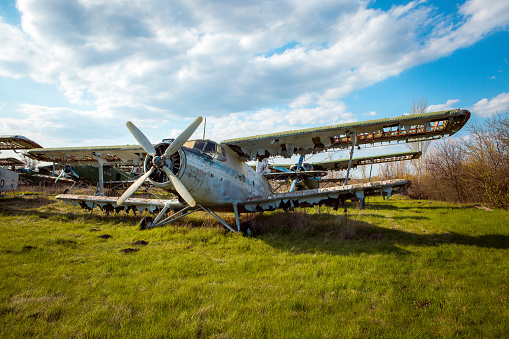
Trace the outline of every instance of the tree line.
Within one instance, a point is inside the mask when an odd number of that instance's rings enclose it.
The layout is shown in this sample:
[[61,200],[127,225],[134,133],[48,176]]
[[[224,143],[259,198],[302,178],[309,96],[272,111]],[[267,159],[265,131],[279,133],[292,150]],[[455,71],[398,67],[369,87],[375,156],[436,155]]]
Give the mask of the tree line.
[[413,182],[409,192],[411,197],[421,199],[442,200],[463,203],[479,203],[501,208],[509,208],[509,110],[504,113],[495,114],[481,123],[469,123],[466,128],[470,135],[460,138],[446,138],[434,143],[429,147],[421,145],[417,145],[421,150],[426,149],[420,159],[409,162],[390,163],[380,166],[379,175],[380,179],[399,178],[407,178]]

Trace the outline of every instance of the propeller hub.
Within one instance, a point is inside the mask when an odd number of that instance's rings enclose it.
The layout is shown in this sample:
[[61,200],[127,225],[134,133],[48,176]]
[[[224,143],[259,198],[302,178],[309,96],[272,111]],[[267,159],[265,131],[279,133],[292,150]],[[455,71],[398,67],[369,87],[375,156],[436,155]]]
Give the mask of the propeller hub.
[[159,168],[163,167],[165,164],[165,158],[161,156],[155,156],[152,161],[154,167]]

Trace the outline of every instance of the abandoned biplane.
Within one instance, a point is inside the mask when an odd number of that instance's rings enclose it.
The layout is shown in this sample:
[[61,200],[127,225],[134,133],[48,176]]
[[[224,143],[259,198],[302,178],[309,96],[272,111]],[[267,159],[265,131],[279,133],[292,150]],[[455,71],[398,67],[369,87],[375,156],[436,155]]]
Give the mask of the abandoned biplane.
[[[366,146],[404,141],[409,142],[438,139],[445,135],[452,135],[461,129],[471,116],[469,110],[453,110],[344,124],[227,140],[217,143],[207,139],[188,140],[201,123],[201,116],[192,122],[176,139],[167,139],[154,146],[134,124],[128,122],[127,127],[141,146],[128,146],[69,148],[56,149],[52,152],[45,149],[29,151],[33,155],[38,154],[54,161],[64,161],[77,156],[89,156],[99,161],[100,167],[108,162],[117,161],[127,164],[143,165],[145,173],[119,198],[101,196],[59,195],[58,199],[89,209],[99,207],[106,212],[124,210],[159,212],[156,218],[146,217],[140,221],[140,229],[162,226],[199,210],[206,211],[231,231],[249,233],[249,225],[240,223],[239,213],[311,206],[321,204],[330,205],[336,208],[347,199],[364,199],[366,195],[381,194],[390,196],[392,191],[409,185],[410,181],[400,179],[348,185],[348,170],[345,185],[281,193],[274,190],[268,179],[273,175],[263,170],[255,170],[245,163],[251,160],[263,161],[268,158],[279,156],[289,158],[295,155],[304,156],[333,149],[350,149],[349,170],[352,164],[352,158],[355,147]],[[147,179],[153,185],[177,193],[178,199],[171,200],[130,198]],[[230,225],[217,215],[217,211],[235,212],[236,228]],[[290,179],[301,177],[308,171],[290,171],[285,174]],[[163,218],[168,210],[176,212],[169,217]],[[309,171],[309,177],[317,177],[316,171]]]
[[[60,165],[61,169],[60,175],[52,180],[56,182],[66,179],[72,183],[71,187],[64,192],[71,192],[80,188],[95,185],[96,185],[96,195],[104,195],[106,187],[112,188],[123,187],[131,184],[141,175],[137,172],[136,161],[130,161],[122,162],[118,156],[110,155],[104,157],[98,157],[94,155],[95,153],[102,154],[103,149],[111,150],[111,147],[92,147],[96,151],[92,153],[88,147],[69,147],[65,148],[44,148],[32,150],[24,155],[38,161],[45,162],[52,162]],[[125,146],[122,150],[129,152],[134,149],[138,150],[139,147],[132,148]],[[115,152],[121,152],[120,149],[113,147]]]
[[[0,136],[0,150],[13,150],[16,154],[18,150],[25,150],[35,148],[40,148],[41,146],[35,142],[23,136],[17,135],[9,135],[7,136]],[[13,171],[0,167],[0,192],[16,190],[18,187],[19,179],[19,175],[17,172]],[[13,158],[8,158],[11,160],[4,160],[0,165],[1,166],[18,166],[24,164],[20,160]]]

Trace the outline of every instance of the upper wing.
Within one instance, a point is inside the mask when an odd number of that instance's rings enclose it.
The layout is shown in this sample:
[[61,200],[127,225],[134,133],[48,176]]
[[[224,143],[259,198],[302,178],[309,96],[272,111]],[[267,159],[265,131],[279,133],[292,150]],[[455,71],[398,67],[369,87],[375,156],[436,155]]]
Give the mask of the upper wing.
[[121,146],[106,146],[84,147],[45,148],[29,150],[26,155],[36,160],[50,162],[72,164],[93,165],[97,164],[97,159],[101,158],[105,164],[120,164],[137,166],[143,164],[146,153],[141,146],[135,145],[125,145]]
[[17,135],[11,136],[0,136],[0,150],[20,150],[38,148],[42,148],[42,146],[35,142],[23,136]]
[[228,146],[244,161],[265,158],[278,155],[286,157],[290,157],[294,154],[304,155],[324,151],[329,149],[350,147],[354,140],[356,145],[367,144],[386,143],[397,141],[404,141],[409,142],[435,139],[447,134],[452,135],[461,129],[471,116],[469,110],[453,110],[430,113],[408,115],[399,117],[335,125],[323,127],[268,134],[222,141],[221,144]]

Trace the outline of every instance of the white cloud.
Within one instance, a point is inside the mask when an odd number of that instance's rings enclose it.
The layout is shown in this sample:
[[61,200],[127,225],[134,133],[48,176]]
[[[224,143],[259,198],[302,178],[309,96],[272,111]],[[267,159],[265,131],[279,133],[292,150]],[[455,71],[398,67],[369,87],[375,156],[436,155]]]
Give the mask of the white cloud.
[[504,92],[489,100],[486,98],[483,99],[474,104],[471,110],[473,113],[482,117],[487,117],[495,113],[500,113],[505,112],[509,110],[509,93]]
[[347,111],[346,107],[343,103],[339,102],[334,106],[330,106],[326,108],[320,107],[292,109],[280,108],[264,109],[250,113],[239,113],[233,114],[223,117],[217,117],[207,118],[207,137],[218,141],[227,139],[293,130],[304,128],[311,126],[323,126],[356,121],[356,117],[352,113]]
[[[326,114],[339,114],[341,121],[353,119],[340,100],[352,92],[388,78],[414,66],[448,55],[457,49],[472,45],[491,32],[509,25],[509,2],[496,0],[469,0],[459,7],[459,23],[436,12],[435,8],[423,1],[413,1],[386,11],[369,8],[369,1],[320,1],[288,0],[266,2],[254,1],[237,2],[197,0],[135,0],[126,2],[102,0],[18,0],[17,5],[22,14],[22,26],[12,26],[0,21],[0,77],[31,77],[34,81],[56,84],[74,106],[87,105],[86,111],[90,111],[90,105],[108,121],[123,121],[138,117],[150,122],[155,119],[164,121],[201,114],[222,121],[238,134],[237,126],[249,135],[253,129],[277,131],[277,127],[296,126],[305,122],[315,125],[321,122]],[[76,114],[79,123],[88,124],[89,116]],[[239,121],[239,125],[227,125],[227,121]],[[257,121],[271,115],[276,118]]]
[[453,105],[460,101],[459,99],[449,99],[445,104],[429,105],[426,110],[428,112],[432,112],[448,110],[455,108],[459,108]]

